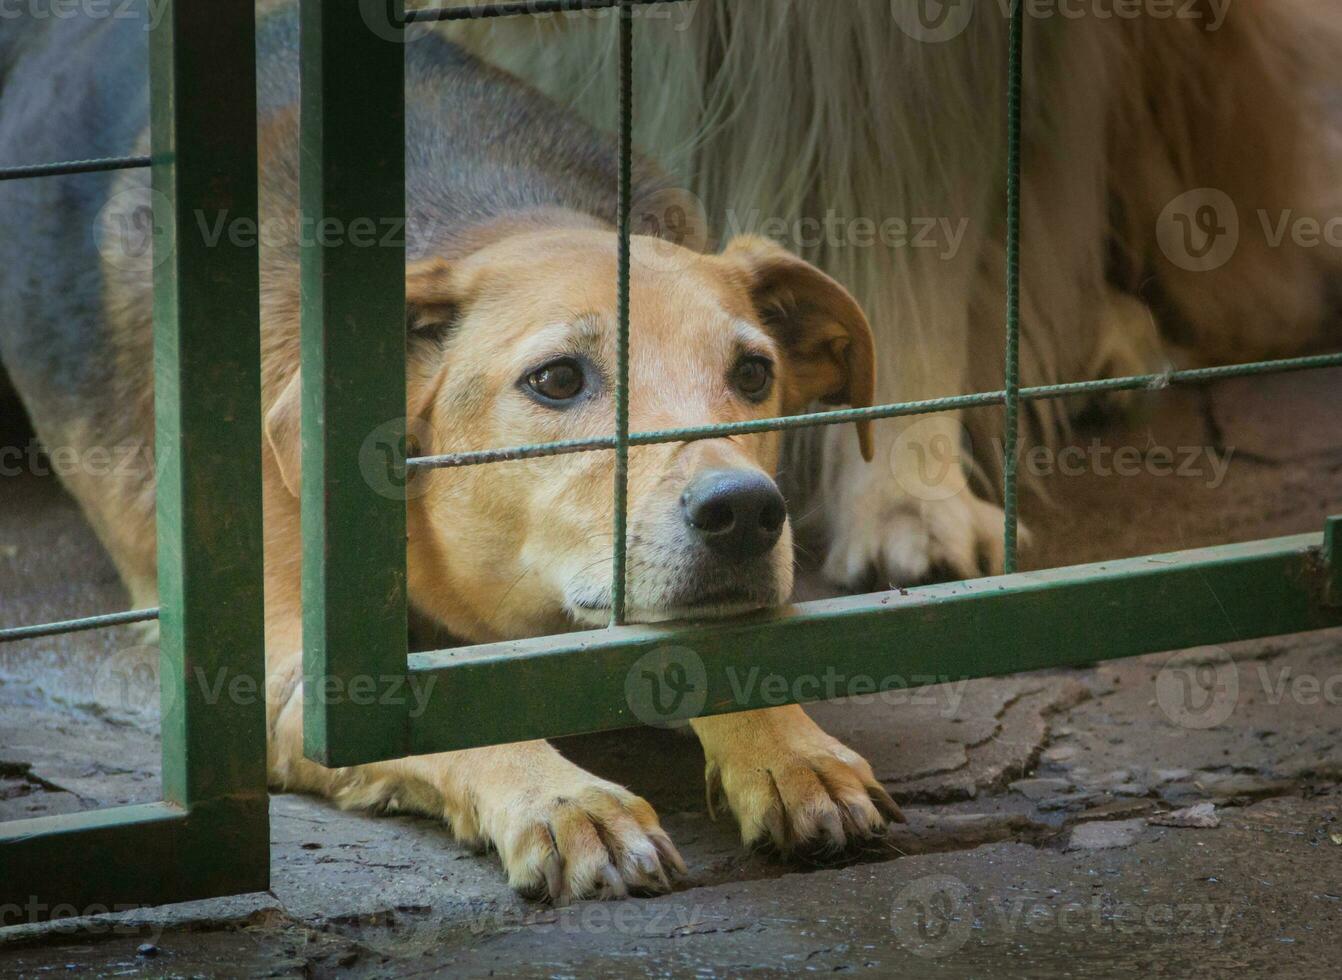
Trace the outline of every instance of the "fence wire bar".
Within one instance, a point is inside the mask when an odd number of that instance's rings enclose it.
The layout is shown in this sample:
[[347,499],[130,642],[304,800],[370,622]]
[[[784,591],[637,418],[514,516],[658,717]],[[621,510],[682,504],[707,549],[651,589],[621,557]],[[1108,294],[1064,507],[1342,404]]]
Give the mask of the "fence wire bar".
[[1004,570],[1006,574],[1015,573],[1018,565],[1018,451],[1020,420],[1020,321],[1021,145],[1022,51],[1024,20],[1023,0],[1014,0],[1010,29],[1008,79],[1008,149],[1006,259],[1006,347],[1004,381],[1004,401],[1005,405],[1003,495],[1004,519]]
[[85,631],[155,620],[159,618],[159,609],[156,607],[144,609],[97,615],[67,620],[27,626],[0,629],[0,643]]
[[[404,22],[437,22],[471,20],[609,9],[624,5],[625,0],[515,0],[515,2],[493,3],[455,7],[431,7],[406,12]],[[692,0],[627,0],[630,5],[639,6],[694,2]]]
[[627,533],[629,435],[630,292],[632,154],[633,150],[632,125],[633,46],[632,42],[633,8],[629,0],[621,0],[619,11],[619,164],[617,197],[618,229],[616,380],[615,403],[615,446],[613,526],[612,626],[623,625],[626,613]]
[[[1007,401],[1005,390],[934,399],[725,424],[630,433],[629,446],[634,447],[782,431],[1002,405]],[[1230,378],[1342,367],[1341,353],[1096,380],[1020,388],[1019,397],[1022,403],[1050,400],[1115,391],[1156,391],[1182,384],[1197,385]],[[464,452],[407,459],[407,470],[454,468],[611,450],[617,445],[614,437],[595,437],[517,447]]]
[[0,181],[42,177],[80,174],[149,167],[152,159],[148,156],[133,156],[128,157],[92,159],[0,168]]

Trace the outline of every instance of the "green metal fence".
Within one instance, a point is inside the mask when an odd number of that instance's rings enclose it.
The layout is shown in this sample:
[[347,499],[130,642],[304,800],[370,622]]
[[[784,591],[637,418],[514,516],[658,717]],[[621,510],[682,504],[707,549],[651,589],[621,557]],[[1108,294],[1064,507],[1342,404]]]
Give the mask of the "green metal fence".
[[[1011,25],[1007,347],[1003,389],[938,399],[719,426],[630,433],[628,410],[630,180],[634,7],[691,0],[545,0],[411,11],[391,0],[393,25],[616,7],[620,38],[619,373],[616,432],[598,439],[405,459],[403,431],[390,436],[398,473],[588,452],[615,452],[614,621],[609,629],[407,655],[406,503],[375,491],[360,469],[363,439],[405,414],[404,248],[358,249],[346,241],[304,243],[302,332],[305,750],[315,761],[344,766],[427,752],[629,726],[639,722],[624,685],[633,665],[670,671],[680,665],[667,651],[691,649],[703,667],[693,713],[725,713],[764,706],[761,691],[742,698],[730,682],[737,665],[764,665],[790,682],[815,673],[817,662],[852,675],[978,677],[1342,625],[1342,520],[1332,519],[1323,533],[1040,572],[1016,573],[1016,444],[1021,404],[1103,391],[1140,390],[1273,372],[1342,366],[1342,354],[1039,387],[1019,385],[1020,135],[1022,10],[1017,4]],[[156,306],[163,657],[179,667],[178,713],[164,721],[165,804],[3,825],[4,900],[47,894],[71,907],[83,901],[159,902],[266,886],[263,708],[210,704],[186,680],[189,665],[226,662],[234,673],[261,674],[257,341],[255,252],[224,243],[208,255],[181,235],[175,261],[160,268]],[[623,626],[627,460],[631,447],[996,406],[1006,412],[1006,576],[811,603],[722,623],[657,626]],[[302,222],[349,221],[367,215],[404,220],[404,48],[387,32],[369,30],[368,5],[339,0],[302,0]],[[174,204],[174,223],[203,197],[238,214],[256,214],[252,23],[245,3],[201,9],[175,4],[154,37],[155,177]],[[405,677],[427,709],[410,718],[405,698],[364,705],[321,696],[369,674]],[[0,633],[0,639],[110,624],[96,618]],[[64,848],[72,841],[97,850],[96,873]],[[243,519],[223,538],[216,518],[224,506]]]
[[[624,626],[627,455],[630,447],[1003,405],[1006,414],[1005,523],[1007,572],[1017,571],[1017,431],[1022,403],[1099,392],[1195,384],[1221,378],[1342,365],[1341,354],[1040,387],[1020,386],[1020,150],[1023,8],[1016,4],[1010,29],[1007,346],[1003,389],[940,399],[727,425],[630,433],[628,413],[630,177],[634,8],[673,0],[534,0],[408,11],[392,3],[392,25],[615,8],[619,34],[619,335],[615,433],[596,439],[395,460],[399,473],[604,450],[615,453],[613,623],[605,630],[406,655],[406,505],[377,492],[362,476],[357,452],[365,436],[404,414],[404,359],[371,357],[346,337],[388,352],[404,349],[404,255],[378,256],[375,267],[348,245],[309,243],[304,254],[303,379],[305,748],[310,757],[329,765],[351,765],[406,755],[628,726],[639,722],[624,685],[632,667],[665,671],[667,686],[683,682],[683,664],[672,651],[690,649],[704,670],[693,699],[698,715],[762,707],[729,684],[733,667],[760,664],[791,681],[814,674],[817,662],[850,673],[906,678],[921,674],[975,677],[1342,625],[1342,610],[1324,586],[1336,569],[1321,534],[806,604],[725,623],[684,626]],[[392,31],[369,31],[363,12],[330,0],[303,0],[303,203],[305,224],[366,214],[403,218],[403,56]],[[343,691],[357,674],[402,675],[429,707],[412,718],[403,704],[370,706],[322,700],[319,679]],[[360,73],[327,72],[324,66],[359,63]]]
[[150,166],[156,201],[171,203],[153,217],[168,232],[153,247],[171,249],[170,256],[156,255],[154,293],[158,570],[160,608],[0,631],[3,641],[158,619],[161,645],[162,802],[0,823],[0,925],[267,889],[269,866],[264,704],[210,696],[200,677],[214,677],[221,668],[263,690],[258,264],[256,246],[207,242],[195,230],[193,214],[227,212],[255,220],[257,209],[254,25],[251,0],[209,4],[165,0],[150,37],[152,156],[16,167],[0,171],[0,179],[62,179],[71,174]]

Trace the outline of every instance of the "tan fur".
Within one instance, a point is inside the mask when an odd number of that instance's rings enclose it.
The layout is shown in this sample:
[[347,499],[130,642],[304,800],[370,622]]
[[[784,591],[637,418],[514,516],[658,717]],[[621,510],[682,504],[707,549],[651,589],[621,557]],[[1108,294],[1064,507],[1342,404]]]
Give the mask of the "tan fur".
[[[559,899],[665,888],[668,874],[684,866],[645,800],[577,768],[544,742],[444,754],[339,770],[327,770],[302,758],[297,505],[279,471],[296,467],[296,386],[289,384],[268,409],[267,430],[273,448],[266,479],[268,671],[290,696],[271,706],[271,771],[276,786],[322,793],[349,807],[393,806],[444,818],[461,840],[497,848],[515,887]],[[537,409],[511,391],[518,372],[555,344],[554,319],[572,310],[597,314],[596,337],[608,364],[613,355],[615,237],[611,232],[571,228],[511,234],[460,263],[422,262],[407,275],[408,302],[419,309],[462,304],[467,311],[444,351],[412,345],[409,363],[411,413],[424,420],[425,454],[579,437],[614,426],[608,408],[579,432],[567,429],[562,415]],[[608,453],[430,473],[409,503],[409,575],[415,605],[459,636],[481,641],[572,629],[574,610],[565,608],[564,584],[575,576],[608,580],[611,462]],[[740,242],[721,259],[666,254],[662,243],[634,242],[631,420],[637,430],[767,417],[846,390],[849,377],[869,388],[871,365],[864,319],[839,290],[840,317],[817,326],[818,335],[860,354],[851,366],[815,349],[788,363],[788,375],[822,379],[747,409],[722,390],[736,321],[760,322],[748,285],[758,281],[743,256],[791,267],[795,287],[829,283],[763,242]],[[818,730],[797,708],[696,722],[715,779],[721,779],[748,841],[771,834],[783,846],[883,828],[879,788],[867,763]],[[658,595],[668,572],[646,548],[690,474],[706,468],[753,467],[770,473],[778,461],[776,435],[636,449],[631,458],[630,603],[636,618],[659,618]],[[778,602],[791,591],[791,539],[777,548]],[[780,800],[764,774],[772,770],[789,790]],[[285,370],[294,371],[292,345],[284,356]]]
[[[262,249],[262,368],[266,445],[263,467],[270,779],[275,788],[320,793],[346,807],[403,809],[444,819],[460,840],[497,849],[516,888],[555,899],[663,890],[683,864],[648,803],[621,787],[586,773],[541,741],[345,768],[326,769],[302,757],[298,281],[292,222],[296,187],[284,154],[293,145],[291,112],[262,128],[262,214],[281,243]],[[476,229],[458,255],[423,258],[408,268],[407,416],[420,454],[445,453],[606,434],[615,426],[610,393],[581,413],[539,407],[516,389],[529,367],[577,347],[603,366],[614,365],[617,242],[614,230],[581,213],[547,210],[509,215]],[[770,242],[746,236],[713,257],[654,239],[634,238],[631,290],[631,427],[640,430],[740,421],[800,411],[815,400],[869,405],[875,385],[870,329],[861,309],[837,283]],[[604,590],[610,580],[611,454],[595,454],[426,472],[408,492],[410,597],[416,609],[464,640],[488,641],[604,625],[605,614],[574,606],[573,586]],[[834,846],[879,832],[898,812],[866,763],[791,707],[697,721],[715,791],[738,816],[745,840],[772,839],[779,847]],[[743,468],[774,473],[781,437],[763,434],[634,449],[630,469],[629,605],[634,621],[721,614],[786,601],[792,585],[792,544],[788,530],[770,555],[775,580],[767,597],[687,609],[675,605],[692,572],[678,557],[668,533],[688,478],[706,469]],[[130,378],[114,414],[128,431],[150,440],[148,269],[109,269],[108,308],[114,347]],[[80,488],[80,495],[112,550],[129,582],[153,583],[152,531],[152,494],[143,483]],[[743,349],[769,356],[777,365],[777,383],[764,403],[749,403],[729,388],[728,372]],[[143,191],[142,178],[127,174],[121,189]],[[420,334],[451,318],[442,336]]]

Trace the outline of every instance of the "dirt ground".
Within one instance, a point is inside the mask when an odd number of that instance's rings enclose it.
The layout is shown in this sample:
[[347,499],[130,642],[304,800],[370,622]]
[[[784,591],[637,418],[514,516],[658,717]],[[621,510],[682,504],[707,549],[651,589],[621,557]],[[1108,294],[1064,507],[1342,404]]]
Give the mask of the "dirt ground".
[[[710,821],[703,799],[702,758],[693,740],[655,729],[568,739],[562,749],[600,774],[627,783],[654,803],[691,869],[671,896],[548,909],[512,895],[492,857],[463,850],[433,821],[344,814],[313,798],[273,796],[271,893],[0,931],[0,975],[253,976],[730,976],[752,973],[873,973],[906,977],[1337,976],[1342,911],[1342,630],[1177,654],[1177,669],[1200,663],[1217,678],[1210,708],[1193,718],[1163,696],[1169,653],[1097,667],[947,684],[866,704],[817,704],[814,715],[868,758],[910,819],[885,847],[839,867],[798,866],[743,851],[729,820]],[[1027,563],[1038,568],[1321,530],[1325,515],[1342,513],[1342,372],[1334,370],[1138,396],[1125,423],[1077,433],[1070,453],[1027,462],[1044,492],[1029,495],[1023,512],[1034,537]],[[0,646],[0,820],[158,799],[155,652],[134,627]],[[90,531],[54,480],[26,465],[0,479],[0,625],[14,625],[124,608],[126,599]],[[28,438],[12,423],[3,443]]]

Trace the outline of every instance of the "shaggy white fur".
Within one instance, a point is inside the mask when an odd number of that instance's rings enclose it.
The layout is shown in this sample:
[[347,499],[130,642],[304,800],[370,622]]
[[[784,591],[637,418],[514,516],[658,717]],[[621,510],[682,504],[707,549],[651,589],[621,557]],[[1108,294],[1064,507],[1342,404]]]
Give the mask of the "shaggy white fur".
[[[635,139],[701,200],[711,227],[724,239],[734,232],[767,233],[820,265],[851,288],[867,309],[878,338],[879,402],[924,399],[1003,386],[1006,0],[720,0],[637,10]],[[1323,206],[1314,169],[1328,157],[1319,113],[1306,95],[1338,52],[1337,15],[1318,0],[1200,0],[1152,5],[1135,19],[1117,17],[1109,0],[1027,7],[1023,267],[1023,378],[1027,385],[1159,370],[1165,363],[1152,306],[1188,345],[1213,353],[1250,356],[1296,348],[1317,328],[1339,248],[1315,252],[1242,238],[1237,255],[1218,269],[1187,270],[1157,247],[1169,202],[1198,187],[1223,188],[1240,211],[1271,206],[1316,215]],[[971,485],[991,496],[999,458],[1000,412],[983,410],[882,423],[876,463],[864,466],[850,432],[836,428],[794,440],[795,480],[812,503],[806,508],[826,537],[825,572],[844,585],[905,583],[940,574],[967,576],[1000,567],[1001,511],[975,497]],[[614,11],[482,23],[452,29],[457,38],[610,128],[616,118]],[[1046,402],[1032,409],[1033,434],[1048,440],[1066,424],[1065,407]],[[945,14],[941,27],[928,29],[909,12],[921,4],[925,14]]]

